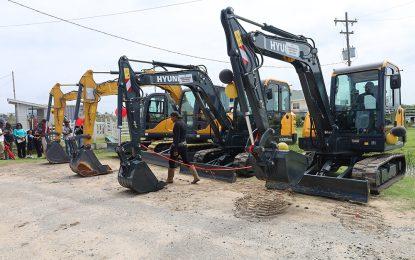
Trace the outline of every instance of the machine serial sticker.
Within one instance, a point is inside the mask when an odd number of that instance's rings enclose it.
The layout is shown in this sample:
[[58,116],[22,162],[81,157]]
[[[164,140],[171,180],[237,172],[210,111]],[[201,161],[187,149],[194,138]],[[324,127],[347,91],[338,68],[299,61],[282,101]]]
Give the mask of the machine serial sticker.
[[193,81],[192,74],[187,74],[183,75],[178,75],[178,82],[181,84],[185,84],[192,83]]
[[88,100],[95,100],[94,89],[93,87],[86,87],[86,97],[84,97]]

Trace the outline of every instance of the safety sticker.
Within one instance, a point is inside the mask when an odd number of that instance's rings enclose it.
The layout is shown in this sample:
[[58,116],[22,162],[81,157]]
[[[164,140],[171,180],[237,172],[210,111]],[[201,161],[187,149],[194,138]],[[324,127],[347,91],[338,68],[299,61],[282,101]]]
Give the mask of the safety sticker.
[[235,30],[237,31],[234,31],[234,34],[238,47],[240,47],[244,44],[243,43],[240,31],[239,30]]
[[285,52],[289,55],[297,57],[301,56],[300,55],[300,49],[298,45],[290,43],[287,42],[285,45]]
[[130,78],[130,73],[129,68],[124,68],[124,76],[125,80],[131,79]]
[[178,80],[179,84],[185,84],[192,83],[193,81],[192,74],[187,74],[183,75],[178,75]]

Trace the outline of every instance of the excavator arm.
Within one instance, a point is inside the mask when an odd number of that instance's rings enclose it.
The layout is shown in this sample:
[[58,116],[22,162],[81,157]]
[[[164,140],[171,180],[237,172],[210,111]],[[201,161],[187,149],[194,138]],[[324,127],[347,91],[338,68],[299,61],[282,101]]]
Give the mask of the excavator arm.
[[72,91],[64,94],[61,89],[61,86],[74,86],[76,85],[65,84],[61,84],[57,83],[52,88],[50,92],[46,120],[48,122],[50,121],[50,117],[52,106],[52,100],[53,102],[53,110],[55,127],[55,131],[52,132],[53,140],[48,140],[48,144],[46,150],[46,158],[49,162],[53,164],[58,163],[67,163],[70,159],[60,144],[60,141],[62,132],[66,102],[67,101],[76,99],[78,94],[82,90],[80,85],[78,91]]
[[[305,37],[292,34],[267,24],[259,24],[242,17],[235,15],[231,7],[221,11],[221,21],[225,32],[227,44],[228,54],[231,60],[232,67],[234,74],[232,80],[235,82],[239,93],[245,93],[253,111],[256,124],[260,133],[264,133],[268,128],[264,115],[266,110],[260,105],[264,103],[264,96],[259,94],[260,85],[258,69],[262,66],[263,55],[289,63],[293,65],[299,77],[309,111],[315,125],[319,147],[325,150],[325,137],[337,128],[330,110],[329,100],[325,86],[316,49],[312,40]],[[239,21],[243,21],[259,27],[270,34],[266,34],[260,31],[250,32],[245,31]]]
[[102,165],[101,163],[91,149],[92,138],[96,117],[98,103],[101,96],[114,95],[118,93],[117,81],[109,81],[99,84],[96,83],[93,77],[94,71],[89,70],[84,73],[79,82],[80,89],[77,94],[77,99],[75,113],[75,120],[78,116],[81,99],[83,100],[84,118],[83,135],[75,137],[83,139],[83,146],[79,147],[75,139],[71,139],[72,153],[70,163],[70,167],[73,172],[85,177],[111,173],[112,169],[107,165]]

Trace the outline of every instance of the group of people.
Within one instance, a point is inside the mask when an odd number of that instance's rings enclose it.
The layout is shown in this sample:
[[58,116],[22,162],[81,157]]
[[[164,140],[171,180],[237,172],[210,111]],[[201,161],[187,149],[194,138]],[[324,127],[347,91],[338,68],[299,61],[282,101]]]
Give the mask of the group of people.
[[19,158],[33,158],[33,155],[36,151],[37,157],[42,157],[42,155],[45,151],[47,146],[46,137],[48,130],[46,123],[46,120],[42,120],[35,129],[24,130],[21,123],[17,123],[13,129],[12,125],[8,122],[0,121],[0,159],[13,159],[14,155],[12,151],[15,144],[17,150],[17,154]]

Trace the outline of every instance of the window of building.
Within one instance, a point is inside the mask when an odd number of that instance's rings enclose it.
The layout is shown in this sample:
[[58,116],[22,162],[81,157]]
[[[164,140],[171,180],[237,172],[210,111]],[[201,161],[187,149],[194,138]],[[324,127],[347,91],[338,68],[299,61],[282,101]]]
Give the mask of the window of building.
[[300,109],[300,103],[298,102],[293,102],[293,109]]

